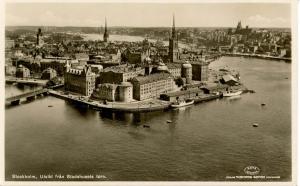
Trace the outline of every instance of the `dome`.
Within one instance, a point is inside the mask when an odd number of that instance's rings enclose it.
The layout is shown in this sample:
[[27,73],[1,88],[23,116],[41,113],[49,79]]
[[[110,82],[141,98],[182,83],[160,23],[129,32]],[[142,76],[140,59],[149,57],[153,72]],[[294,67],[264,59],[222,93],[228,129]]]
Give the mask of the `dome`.
[[164,63],[160,62],[157,68],[158,71],[168,71],[168,68]]
[[184,61],[186,62],[182,64],[183,68],[192,68],[192,66],[188,61]]

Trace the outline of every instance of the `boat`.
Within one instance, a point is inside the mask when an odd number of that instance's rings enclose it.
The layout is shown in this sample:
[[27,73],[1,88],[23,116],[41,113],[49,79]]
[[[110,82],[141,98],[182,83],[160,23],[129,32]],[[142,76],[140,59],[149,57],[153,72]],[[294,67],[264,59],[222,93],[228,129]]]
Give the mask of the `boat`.
[[194,100],[187,100],[185,101],[180,101],[171,105],[171,107],[176,108],[178,108],[190,105],[194,104]]
[[254,127],[258,127],[260,125],[257,123],[253,123],[252,126]]
[[223,93],[223,97],[228,97],[237,96],[243,93],[241,92],[243,91],[237,91],[235,92],[231,91],[227,91]]
[[48,105],[48,107],[54,107],[52,105]]
[[172,121],[170,120],[166,120],[167,123],[172,123]]

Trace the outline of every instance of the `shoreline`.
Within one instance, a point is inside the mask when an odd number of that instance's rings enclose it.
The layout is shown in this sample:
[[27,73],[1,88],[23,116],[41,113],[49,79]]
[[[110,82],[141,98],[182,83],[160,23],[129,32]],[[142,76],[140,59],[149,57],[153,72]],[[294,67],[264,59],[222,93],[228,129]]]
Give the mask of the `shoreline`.
[[[83,99],[80,98],[80,96],[70,95],[65,95],[57,91],[49,90],[49,94],[55,97],[67,100],[76,103],[87,106],[88,107],[95,110],[107,110],[111,111],[128,112],[134,113],[137,112],[144,112],[161,111],[170,109],[171,102],[161,100],[157,99],[153,99],[144,101],[140,101],[127,103],[117,102],[108,102],[107,104],[103,104],[93,100],[94,101],[87,101]],[[196,99],[195,100],[195,104],[221,98],[223,96],[219,95],[208,94],[204,97],[200,97]]]
[[278,61],[282,60],[288,63],[291,63],[291,58],[278,57],[274,56],[263,55],[257,54],[237,53],[224,53],[221,55],[225,56],[236,57],[243,57],[256,58],[270,60],[280,60]]

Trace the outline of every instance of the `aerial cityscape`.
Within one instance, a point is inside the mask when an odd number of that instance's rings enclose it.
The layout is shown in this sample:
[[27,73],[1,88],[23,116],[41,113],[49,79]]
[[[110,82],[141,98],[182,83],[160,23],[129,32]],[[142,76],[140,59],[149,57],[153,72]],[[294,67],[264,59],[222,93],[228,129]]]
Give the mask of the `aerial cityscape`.
[[169,17],[169,25],[154,27],[110,26],[110,17],[103,17],[99,26],[31,26],[5,25],[5,32],[5,163],[5,180],[10,181],[87,181],[91,180],[106,181],[291,181],[291,66],[292,60],[291,29],[277,27],[252,27],[239,20],[230,27],[177,27],[178,12],[173,12]]

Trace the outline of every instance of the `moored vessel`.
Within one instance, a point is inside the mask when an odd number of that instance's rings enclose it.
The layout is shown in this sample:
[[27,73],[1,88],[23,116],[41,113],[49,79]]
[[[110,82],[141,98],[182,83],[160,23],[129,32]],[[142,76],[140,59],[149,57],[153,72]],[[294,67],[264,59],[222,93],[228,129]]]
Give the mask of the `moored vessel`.
[[178,108],[190,105],[194,104],[194,100],[186,100],[184,101],[180,101],[171,105],[171,107],[176,108]]

